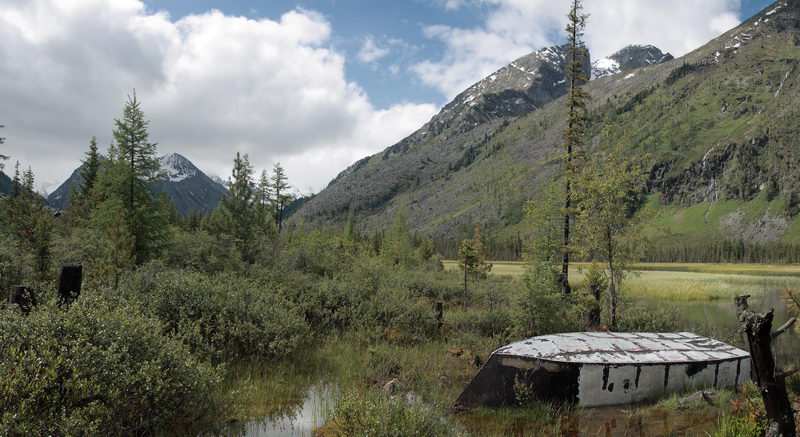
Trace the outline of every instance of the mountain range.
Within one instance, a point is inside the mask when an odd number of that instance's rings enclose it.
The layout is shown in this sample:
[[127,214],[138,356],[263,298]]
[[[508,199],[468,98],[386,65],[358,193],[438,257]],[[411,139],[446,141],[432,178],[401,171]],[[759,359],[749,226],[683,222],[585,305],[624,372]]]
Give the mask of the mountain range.
[[[651,46],[630,46],[591,64],[592,80],[583,86],[591,96],[588,156],[614,142],[622,142],[628,153],[651,156],[647,203],[652,213],[644,231],[658,242],[676,244],[695,241],[737,239],[755,243],[800,242],[800,155],[798,151],[800,104],[800,0],[779,1],[726,33],[678,59]],[[416,132],[382,152],[360,160],[339,174],[326,188],[303,204],[293,218],[310,223],[341,225],[352,211],[357,228],[368,231],[385,228],[398,208],[406,211],[411,228],[423,234],[450,239],[462,238],[475,222],[485,225],[491,238],[514,238],[524,231],[522,220],[525,203],[560,175],[565,124],[566,58],[565,47],[550,47],[522,57],[465,90]],[[604,126],[611,126],[609,137],[601,135]]]
[[[160,158],[161,167],[160,172],[162,176],[154,187],[154,191],[166,193],[177,209],[184,216],[194,210],[207,214],[211,212],[228,191],[222,184],[214,180],[201,171],[190,161],[182,155],[175,153],[171,153]],[[78,186],[82,181],[80,174],[82,166],[73,171],[71,176],[47,197],[47,203],[54,208],[63,209],[67,206],[70,190],[73,185]]]

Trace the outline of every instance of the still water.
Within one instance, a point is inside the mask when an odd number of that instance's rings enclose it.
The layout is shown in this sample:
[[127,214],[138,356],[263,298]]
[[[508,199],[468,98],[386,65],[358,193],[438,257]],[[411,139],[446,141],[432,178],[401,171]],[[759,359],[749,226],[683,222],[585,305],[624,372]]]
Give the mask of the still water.
[[[626,437],[630,436],[647,437],[706,436],[716,428],[718,412],[705,410],[700,411],[651,408],[644,410],[635,406],[611,408],[580,409],[561,418],[561,433],[571,437]],[[335,394],[335,387],[325,384],[318,384],[309,388],[303,403],[290,414],[246,423],[243,428],[229,434],[250,437],[308,437],[314,435],[314,430],[323,425],[325,412],[331,408]],[[732,300],[715,300],[702,302],[668,302],[675,308],[682,319],[686,330],[696,331],[735,345],[747,351],[746,340],[742,334],[737,332],[736,308]],[[478,417],[467,414],[459,417],[459,421],[473,435],[481,435],[490,431],[496,435],[500,433],[511,436],[526,436],[530,434],[524,421],[498,423],[485,416]],[[774,328],[780,326],[794,314],[781,292],[775,290],[750,299],[750,306],[755,311],[764,312],[775,309]],[[773,347],[778,365],[786,366],[800,362],[800,336],[797,329],[792,329],[777,339]],[[648,302],[653,305],[666,305],[665,301],[653,299]]]

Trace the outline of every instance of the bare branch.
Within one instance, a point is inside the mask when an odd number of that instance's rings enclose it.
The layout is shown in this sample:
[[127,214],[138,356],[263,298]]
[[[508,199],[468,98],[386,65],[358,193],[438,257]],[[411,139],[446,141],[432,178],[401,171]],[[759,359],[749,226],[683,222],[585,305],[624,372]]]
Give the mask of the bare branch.
[[795,368],[781,373],[777,375],[780,378],[786,378],[800,371],[800,367],[795,367]]
[[790,319],[783,325],[774,332],[771,334],[771,338],[774,339],[785,332],[788,329],[796,322],[796,317],[793,317]]

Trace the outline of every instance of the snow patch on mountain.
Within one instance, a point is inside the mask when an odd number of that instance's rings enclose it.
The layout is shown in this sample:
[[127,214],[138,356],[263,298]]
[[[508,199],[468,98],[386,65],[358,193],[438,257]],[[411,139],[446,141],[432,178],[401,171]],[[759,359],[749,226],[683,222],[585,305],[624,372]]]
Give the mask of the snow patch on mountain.
[[194,166],[188,159],[176,153],[171,153],[160,158],[161,167],[161,171],[170,182],[180,182],[197,175],[197,170]]
[[658,64],[672,60],[674,57],[668,53],[664,53],[656,47],[651,45],[630,45],[607,57],[599,59],[592,63],[592,67],[591,80],[612,75],[627,71]]

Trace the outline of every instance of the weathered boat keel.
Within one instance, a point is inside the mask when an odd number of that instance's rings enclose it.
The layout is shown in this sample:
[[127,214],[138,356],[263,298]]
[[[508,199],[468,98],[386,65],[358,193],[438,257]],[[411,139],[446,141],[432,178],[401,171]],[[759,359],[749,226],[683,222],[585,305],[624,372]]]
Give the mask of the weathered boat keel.
[[493,407],[512,405],[522,400],[574,404],[591,407],[634,403],[693,388],[715,387],[719,388],[734,387],[750,378],[750,359],[747,353],[724,343],[689,333],[570,333],[536,337],[497,349],[456,401],[456,409],[465,410],[480,406]]

